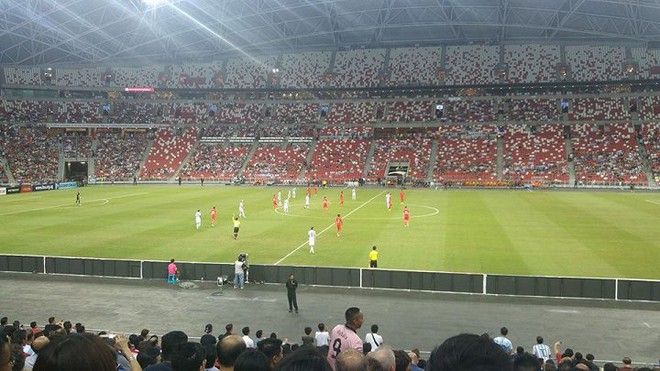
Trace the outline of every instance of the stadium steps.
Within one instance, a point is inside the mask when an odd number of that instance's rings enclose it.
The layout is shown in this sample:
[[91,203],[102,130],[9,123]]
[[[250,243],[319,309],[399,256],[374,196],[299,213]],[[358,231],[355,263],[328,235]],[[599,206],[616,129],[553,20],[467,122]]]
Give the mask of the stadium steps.
[[0,164],[3,168],[6,175],[7,175],[8,181],[11,185],[16,183],[10,168],[8,162],[5,158],[1,157],[0,158]]
[[259,145],[259,144],[258,140],[255,140],[252,145],[241,167],[235,176],[240,178],[243,174],[243,173],[248,166],[250,162],[251,157],[253,156],[257,149]]
[[497,138],[496,147],[496,176],[498,181],[501,181],[502,179],[504,159],[504,138],[500,137]]
[[315,136],[310,144],[309,150],[304,163],[302,165],[297,178],[300,180],[303,180],[307,169],[307,165],[311,162],[313,154],[315,150],[318,141]]
[[649,155],[643,143],[637,140],[637,146],[640,156],[642,164],[643,169],[646,175],[650,187],[656,187],[657,184],[652,173],[651,168],[649,162]]
[[99,142],[97,138],[94,138],[91,143],[90,150],[90,155],[88,158],[88,174],[96,174],[95,171],[96,158],[95,154],[98,147]]
[[567,158],[573,158],[573,161],[567,161],[568,168],[569,172],[569,185],[574,184],[576,179],[575,164],[575,160],[573,154],[572,147],[572,143],[570,138],[566,138],[565,140],[564,138],[564,144]]
[[154,139],[148,139],[146,147],[139,165],[134,174],[134,176],[139,178],[142,170],[144,167],[146,163],[148,156],[153,145]]
[[173,175],[169,180],[170,181],[176,181],[176,180],[179,176],[180,172],[184,167],[190,160],[193,155],[197,152],[197,148],[199,144],[199,140],[198,140],[193,148],[189,151],[188,152]]
[[373,158],[375,151],[375,141],[373,138],[370,143],[370,145],[368,153],[362,173],[362,178],[366,178],[368,174],[369,169],[370,169]]
[[430,156],[428,170],[427,169],[426,181],[430,183],[433,179],[433,177],[436,165],[439,145],[439,138],[438,140],[437,138],[433,140],[432,145]]
[[62,143],[61,142],[59,146],[58,165],[58,178],[60,179],[64,179],[65,171],[65,159],[64,148]]

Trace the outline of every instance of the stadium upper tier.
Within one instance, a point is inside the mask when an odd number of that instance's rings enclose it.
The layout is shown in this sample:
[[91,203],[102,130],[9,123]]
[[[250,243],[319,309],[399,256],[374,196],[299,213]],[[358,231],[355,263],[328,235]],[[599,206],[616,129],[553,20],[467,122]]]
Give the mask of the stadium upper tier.
[[468,45],[323,51],[224,59],[205,63],[184,63],[176,65],[153,65],[137,67],[99,66],[88,68],[56,68],[47,71],[41,67],[3,67],[4,83],[8,85],[50,85],[71,87],[148,87],[172,89],[182,88],[207,89],[253,89],[277,87],[298,89],[391,87],[413,86],[508,84],[524,84],[563,81],[589,82],[655,78],[660,76],[660,50],[637,47],[602,45],[550,45],[530,44],[501,46],[473,44]]

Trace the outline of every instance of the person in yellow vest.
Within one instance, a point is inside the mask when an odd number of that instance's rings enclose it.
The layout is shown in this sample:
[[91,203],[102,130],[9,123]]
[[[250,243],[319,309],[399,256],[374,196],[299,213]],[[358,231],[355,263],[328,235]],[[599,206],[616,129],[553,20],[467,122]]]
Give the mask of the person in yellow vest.
[[370,265],[368,266],[371,268],[376,268],[378,267],[377,263],[378,257],[378,253],[377,248],[375,245],[372,247],[372,251],[369,254]]
[[232,217],[233,223],[233,237],[235,240],[239,237],[238,236],[240,225],[241,224],[238,217],[236,217],[233,213]]

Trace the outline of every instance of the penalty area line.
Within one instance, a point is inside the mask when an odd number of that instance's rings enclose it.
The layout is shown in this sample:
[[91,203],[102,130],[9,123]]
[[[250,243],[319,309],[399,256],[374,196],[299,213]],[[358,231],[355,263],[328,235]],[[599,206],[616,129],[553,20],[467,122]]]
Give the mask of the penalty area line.
[[[283,261],[292,255],[304,246],[308,245],[308,242],[303,242],[303,243],[290,252],[285,256],[273,264],[278,265]],[[347,214],[343,217],[345,218],[349,217],[353,213],[369,203],[385,192],[381,191],[380,193],[365,202],[356,208],[352,210]],[[331,224],[316,235],[319,236],[334,226],[334,223]]]

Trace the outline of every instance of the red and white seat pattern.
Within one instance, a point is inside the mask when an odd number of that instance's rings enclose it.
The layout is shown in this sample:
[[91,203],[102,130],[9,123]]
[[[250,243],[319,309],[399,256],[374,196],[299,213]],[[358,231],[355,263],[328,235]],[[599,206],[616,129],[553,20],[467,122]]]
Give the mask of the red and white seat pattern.
[[581,45],[579,46],[566,46],[565,51],[565,55],[566,61],[570,68],[573,80],[580,81],[597,81],[620,80],[624,78],[623,65],[625,58],[625,47],[599,46],[591,46]]
[[93,87],[103,86],[104,84],[101,78],[105,75],[106,69],[103,67],[98,67],[94,68],[84,68],[74,69],[56,68],[55,85],[62,86],[70,86]]
[[303,124],[308,123],[318,122],[320,113],[318,104],[288,103],[282,103],[275,106],[275,112],[273,113],[271,108],[271,115],[280,122],[287,123]]
[[41,69],[37,67],[30,68],[18,67],[4,67],[4,75],[6,84],[15,85],[43,85],[41,77]]
[[660,50],[656,49],[640,48],[631,48],[632,59],[638,62],[637,77],[643,79],[656,78],[660,78]]
[[492,103],[490,100],[465,100],[459,101],[444,102],[444,114],[441,121],[458,123],[463,122],[490,122],[495,121],[496,113]]
[[195,127],[187,127],[183,133],[179,134],[175,134],[171,128],[162,128],[157,131],[156,135],[146,161],[141,170],[141,179],[166,179],[172,177],[195,143],[198,129]]
[[131,180],[136,173],[147,146],[147,138],[145,133],[136,132],[123,134],[117,133],[100,133],[98,136],[98,144],[96,149],[95,176],[100,180]]
[[508,81],[511,83],[532,83],[551,82],[556,80],[557,71],[557,67],[561,60],[560,53],[560,49],[558,45],[523,44],[525,45],[504,45],[504,62],[508,67]]
[[268,179],[278,181],[289,181],[297,179],[299,173],[309,151],[309,146],[306,144],[289,144],[285,146],[280,143],[275,144],[260,144],[250,159],[247,167],[242,174],[247,180]]
[[380,82],[380,75],[383,71],[385,58],[385,49],[359,49],[355,50],[341,51],[336,52],[335,61],[332,76],[331,86],[336,87],[350,88],[359,87],[377,87]]
[[388,103],[388,107],[386,120],[389,122],[399,122],[403,123],[410,122],[421,122],[432,121],[434,116],[434,111],[431,102],[427,101],[400,101],[398,102],[392,102]]
[[71,132],[69,133],[65,133],[61,138],[62,147],[63,153],[65,158],[75,158],[87,160],[91,153],[91,140],[86,132]]
[[267,85],[267,78],[276,64],[277,60],[276,56],[264,56],[266,57],[246,58],[248,57],[231,59],[227,63],[224,80],[226,88],[241,88],[248,89],[265,88]]
[[378,139],[374,141],[375,151],[367,174],[367,178],[373,180],[377,178],[384,178],[388,162],[407,162],[409,165],[407,177],[414,180],[422,180],[426,179],[429,165],[429,156],[431,152],[432,144],[432,139],[428,138],[422,138],[413,137],[409,138]]
[[435,181],[491,181],[497,179],[496,164],[497,151],[496,146],[496,127],[492,125],[484,125],[479,127],[443,126],[440,132],[441,137],[438,149],[434,178]]
[[158,65],[152,65],[148,66],[138,67],[133,68],[129,67],[115,67],[112,69],[113,77],[111,84],[112,86],[123,87],[157,87],[159,84],[159,75],[165,70],[164,66]]
[[627,109],[624,109],[624,98],[579,98],[572,100],[572,108],[569,113],[569,119],[573,121],[590,120],[629,120],[631,116]]
[[559,107],[559,100],[549,99],[516,99],[509,102],[510,114],[508,115],[509,120],[518,121],[558,121],[561,117],[561,113]]
[[639,118],[642,120],[656,120],[660,119],[660,97],[656,96],[648,97],[638,100],[638,106]]
[[53,107],[52,102],[47,103],[43,102],[24,100],[4,100],[0,100],[0,121],[14,122],[21,123],[26,122],[31,123],[46,122],[47,120],[49,110],[52,111]]
[[336,183],[342,183],[347,180],[357,179],[361,177],[363,172],[370,143],[370,140],[348,140],[322,139],[317,142],[312,158],[305,175],[307,179],[326,179],[331,182]]
[[218,110],[213,121],[217,123],[232,124],[253,124],[261,122],[263,119],[264,107],[262,104],[248,103],[227,103],[218,106]]
[[461,45],[459,46],[447,46],[446,51],[445,63],[446,69],[446,83],[449,85],[491,84],[496,82],[495,70],[499,62],[499,46],[477,45]]
[[232,144],[219,144],[201,144],[196,148],[194,153],[188,162],[184,164],[179,174],[182,179],[197,179],[203,177],[207,179],[230,180],[235,177],[242,166],[250,150],[250,145]]
[[411,48],[394,48],[390,50],[389,64],[390,74],[388,81],[388,86],[411,85],[437,85],[442,82],[438,75],[438,71],[442,66],[442,48],[438,47],[413,47]]
[[169,70],[171,77],[165,85],[169,88],[215,88],[216,86],[213,80],[216,75],[222,70],[222,62],[215,62],[213,63],[189,63],[170,66]]
[[326,85],[325,74],[329,69],[332,52],[328,51],[314,51],[312,52],[305,52],[289,54],[283,54],[280,63],[280,86],[283,88],[322,88]]
[[375,104],[371,102],[360,102],[358,103],[333,103],[327,118],[327,122],[330,124],[345,124],[349,123],[354,124],[359,124],[363,125],[375,122]]
[[548,181],[568,181],[568,168],[563,136],[563,124],[548,124],[536,126],[536,133],[532,134],[526,125],[510,125],[506,127],[507,132],[504,136],[504,155],[503,178],[509,180],[531,180],[541,178]]
[[628,183],[646,182],[646,177],[642,167],[642,161],[637,148],[637,140],[630,124],[619,124],[601,125],[587,124],[572,127],[572,140],[575,164],[576,179],[589,184],[591,181],[614,183],[621,182]]
[[143,103],[119,101],[112,102],[110,113],[106,118],[107,122],[116,123],[136,123],[143,124],[154,123],[157,118],[159,107],[163,107],[152,103]]
[[320,129],[319,136],[325,139],[364,139],[371,138],[373,134],[373,130],[371,127],[363,126],[325,126]]
[[56,122],[63,123],[101,123],[101,113],[100,115],[101,105],[97,102],[56,102],[56,109],[54,117]]

